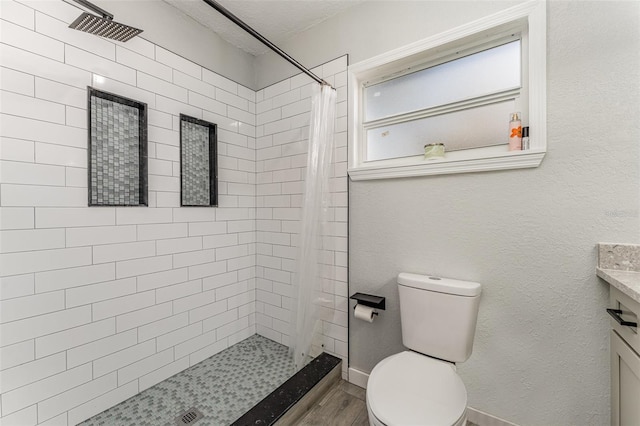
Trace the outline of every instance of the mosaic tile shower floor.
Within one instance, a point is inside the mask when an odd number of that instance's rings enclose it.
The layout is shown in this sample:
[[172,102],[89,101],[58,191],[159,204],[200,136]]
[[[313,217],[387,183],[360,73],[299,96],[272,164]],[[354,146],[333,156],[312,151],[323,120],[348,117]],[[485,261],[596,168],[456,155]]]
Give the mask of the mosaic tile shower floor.
[[195,424],[199,426],[221,426],[230,424],[292,376],[294,372],[293,360],[289,357],[287,347],[258,335],[254,335],[152,387],[133,397],[81,423],[82,426],[97,426],[101,425],[128,426],[135,425],[146,426],[175,425],[177,416],[192,407],[196,407],[205,416]]

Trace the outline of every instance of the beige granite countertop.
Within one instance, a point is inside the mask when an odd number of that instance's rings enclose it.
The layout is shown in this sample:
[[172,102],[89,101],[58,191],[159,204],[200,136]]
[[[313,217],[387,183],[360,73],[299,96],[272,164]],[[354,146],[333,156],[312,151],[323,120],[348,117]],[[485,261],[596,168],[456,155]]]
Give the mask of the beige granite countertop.
[[640,272],[634,271],[626,271],[610,269],[604,269],[597,266],[596,271],[597,276],[598,276],[630,297],[634,300],[640,303]]

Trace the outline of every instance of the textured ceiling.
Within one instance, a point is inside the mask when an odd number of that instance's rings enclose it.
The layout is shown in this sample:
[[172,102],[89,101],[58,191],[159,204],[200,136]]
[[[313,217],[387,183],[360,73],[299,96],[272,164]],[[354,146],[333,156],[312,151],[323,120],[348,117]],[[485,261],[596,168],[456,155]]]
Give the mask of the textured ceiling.
[[[365,0],[217,0],[228,10],[264,36],[272,42],[277,44],[337,14],[343,10],[359,3]],[[164,0],[213,31],[231,44],[253,55],[260,55],[269,49],[201,0]]]

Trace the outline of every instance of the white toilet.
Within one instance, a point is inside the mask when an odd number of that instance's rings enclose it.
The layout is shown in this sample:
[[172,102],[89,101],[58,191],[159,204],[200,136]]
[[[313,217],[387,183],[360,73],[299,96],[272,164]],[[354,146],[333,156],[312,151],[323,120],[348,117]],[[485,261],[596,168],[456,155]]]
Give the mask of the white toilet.
[[366,398],[370,426],[465,426],[467,397],[465,386],[456,372],[455,363],[467,361],[472,352],[481,288],[479,283],[405,273],[400,273],[397,279],[399,291],[403,344],[410,350],[387,357],[375,366],[369,377],[366,393]]

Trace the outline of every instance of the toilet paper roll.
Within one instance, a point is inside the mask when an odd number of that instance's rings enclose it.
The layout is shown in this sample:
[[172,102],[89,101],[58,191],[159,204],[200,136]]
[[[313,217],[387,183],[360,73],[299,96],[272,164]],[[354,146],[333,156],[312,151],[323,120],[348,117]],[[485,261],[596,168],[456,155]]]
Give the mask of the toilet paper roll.
[[358,304],[357,303],[354,310],[354,314],[355,318],[371,323],[373,322],[374,316],[374,308]]

